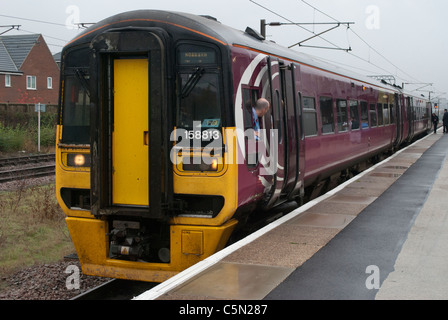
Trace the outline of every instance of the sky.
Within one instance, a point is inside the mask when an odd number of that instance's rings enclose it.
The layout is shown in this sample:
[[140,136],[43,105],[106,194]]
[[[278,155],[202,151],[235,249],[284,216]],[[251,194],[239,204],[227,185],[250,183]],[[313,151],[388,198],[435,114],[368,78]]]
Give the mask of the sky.
[[[222,23],[243,31],[248,26],[256,30],[260,30],[260,20],[264,19],[268,22],[301,23],[355,22],[348,27],[343,24],[331,31],[304,43],[309,46],[330,47],[337,49],[310,48],[296,45],[293,49],[315,56],[364,75],[393,75],[400,86],[404,83],[406,89],[416,94],[430,95],[436,100],[448,97],[448,20],[445,15],[448,10],[448,1],[442,0],[249,0],[229,0],[223,1],[209,0],[71,0],[0,0],[0,34],[8,29],[5,25],[21,25],[19,31],[11,30],[3,35],[38,33],[43,35],[52,53],[60,52],[63,46],[82,31],[73,23],[94,23],[118,13],[141,9],[152,9],[178,11],[213,16]],[[267,26],[267,39],[287,47],[309,38],[332,27],[328,25],[284,25],[279,27]],[[338,50],[351,48],[350,52]]]

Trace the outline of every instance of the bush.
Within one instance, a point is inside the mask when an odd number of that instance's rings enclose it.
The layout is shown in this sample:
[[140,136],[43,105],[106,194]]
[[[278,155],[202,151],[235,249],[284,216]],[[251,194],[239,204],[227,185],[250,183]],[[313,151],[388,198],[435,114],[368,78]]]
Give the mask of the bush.
[[[9,114],[9,117],[5,119],[1,119],[0,126],[0,152],[14,152],[19,151],[36,152],[38,143],[38,126],[37,115],[22,113],[18,112],[16,115]],[[57,114],[53,113],[42,113],[41,122],[41,147],[48,148],[54,148],[56,136],[56,124]],[[28,118],[21,116],[26,115]],[[34,117],[28,117],[31,115]]]
[[0,152],[8,152],[17,151],[21,150],[25,142],[26,132],[18,126],[15,129],[6,127],[0,124]]
[[[41,141],[41,146],[44,147],[50,147],[54,145],[55,144],[56,134],[56,129],[53,127],[41,127],[41,137],[40,135]],[[35,143],[37,146],[38,142],[38,137],[37,130],[36,128],[35,139]]]

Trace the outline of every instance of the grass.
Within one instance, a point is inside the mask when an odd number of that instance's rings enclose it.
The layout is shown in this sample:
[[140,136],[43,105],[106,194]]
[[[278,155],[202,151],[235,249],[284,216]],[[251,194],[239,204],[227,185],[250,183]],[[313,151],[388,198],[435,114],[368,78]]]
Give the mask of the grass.
[[42,263],[48,263],[60,261],[62,257],[74,251],[72,243],[64,220],[65,216],[58,204],[55,195],[55,185],[37,186],[27,187],[25,180],[17,183],[16,191],[0,192],[0,275],[3,276],[19,269]]

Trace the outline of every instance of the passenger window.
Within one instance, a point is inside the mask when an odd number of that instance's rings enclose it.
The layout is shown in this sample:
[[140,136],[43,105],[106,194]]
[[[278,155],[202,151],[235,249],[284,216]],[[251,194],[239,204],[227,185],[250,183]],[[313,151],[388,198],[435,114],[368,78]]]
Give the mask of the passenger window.
[[317,121],[317,115],[315,102],[315,98],[309,97],[303,97],[303,106],[304,126],[305,136],[307,137],[312,136],[316,136],[318,132]]
[[369,117],[368,106],[367,102],[363,102],[362,100],[361,105],[361,127],[362,129],[366,129],[369,128]]
[[378,103],[377,106],[378,123],[378,126],[382,126],[384,125],[383,116],[383,108],[381,103]]
[[388,125],[390,124],[390,120],[389,107],[387,104],[384,104],[384,125]]
[[350,121],[351,129],[354,130],[360,129],[360,117],[358,105],[358,101],[352,100],[350,100]]
[[347,106],[347,101],[345,100],[337,100],[337,115],[338,131],[340,132],[344,132],[348,131],[349,121],[348,116],[349,114]]
[[370,116],[371,126],[372,128],[377,127],[378,123],[376,108],[375,104],[371,104],[370,107]]
[[327,97],[321,97],[320,100],[320,106],[322,125],[322,132],[323,134],[334,133],[334,116],[332,99]]

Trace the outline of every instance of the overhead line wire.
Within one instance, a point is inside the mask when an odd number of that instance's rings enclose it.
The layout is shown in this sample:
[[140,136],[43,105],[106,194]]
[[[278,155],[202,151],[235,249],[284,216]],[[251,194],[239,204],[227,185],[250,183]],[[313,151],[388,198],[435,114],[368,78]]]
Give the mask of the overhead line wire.
[[[289,19],[270,9],[260,4],[253,0],[248,0],[251,2],[266,10],[279,17],[311,33],[315,35],[316,33],[296,23]],[[349,54],[361,60],[370,64],[383,71],[390,73],[390,71],[383,68],[359,56],[354,54],[351,52],[346,52]],[[326,39],[321,36],[317,36],[326,42],[337,48],[341,49],[340,47],[330,41]],[[336,21],[338,20],[332,19]]]
[[[355,35],[366,45],[377,54],[394,67],[405,75],[415,80],[420,81],[403,70],[396,65],[377,50],[372,46],[357,33],[351,28],[348,26],[351,32]],[[306,1],[305,0],[301,0],[301,1],[315,10],[326,16],[331,19],[337,22],[339,22],[338,20],[326,13],[312,5]],[[368,61],[366,61],[370,63],[372,62]]]
[[57,23],[45,21],[33,19],[17,17],[16,16],[12,16],[0,14],[1,17],[4,17],[9,18],[22,20],[41,23],[47,24],[60,26],[64,26],[65,27],[67,25],[63,24]]

